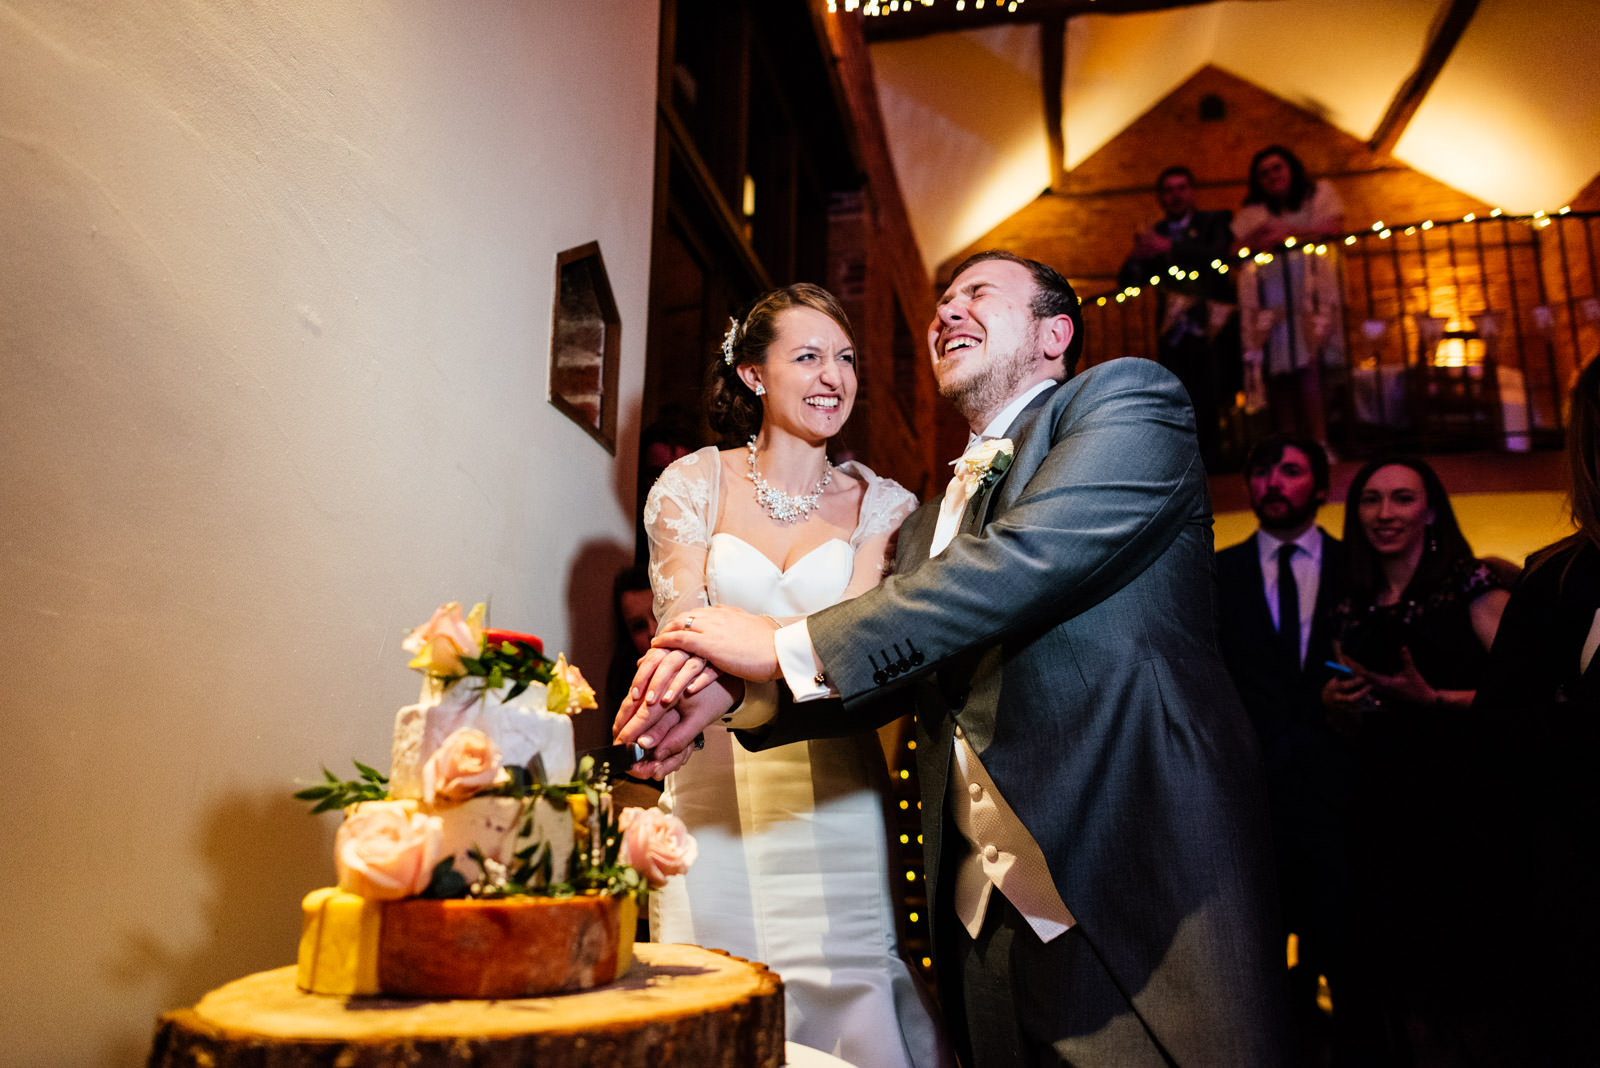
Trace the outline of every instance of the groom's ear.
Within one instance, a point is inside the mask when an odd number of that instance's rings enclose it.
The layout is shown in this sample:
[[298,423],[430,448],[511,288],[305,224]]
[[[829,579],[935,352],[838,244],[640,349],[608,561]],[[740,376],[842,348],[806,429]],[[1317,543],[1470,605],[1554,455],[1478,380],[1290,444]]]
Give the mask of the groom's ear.
[[1068,349],[1075,333],[1073,322],[1069,316],[1063,314],[1050,317],[1041,322],[1039,330],[1042,354],[1049,360],[1059,360]]

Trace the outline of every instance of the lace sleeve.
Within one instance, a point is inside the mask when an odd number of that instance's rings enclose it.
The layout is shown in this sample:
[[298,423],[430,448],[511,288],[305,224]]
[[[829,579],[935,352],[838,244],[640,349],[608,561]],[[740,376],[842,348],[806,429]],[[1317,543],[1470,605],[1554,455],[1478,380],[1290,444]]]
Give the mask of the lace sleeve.
[[667,468],[647,495],[643,518],[649,549],[649,576],[653,592],[653,610],[659,624],[683,612],[707,604],[705,565],[717,506],[720,464],[716,448],[706,447],[677,460]]
[[916,497],[893,481],[881,478],[860,464],[851,463],[841,466],[843,470],[867,483],[860,506],[857,526],[849,542],[855,553],[851,579],[843,595],[843,600],[857,596],[876,585],[892,570],[892,536],[904,520],[916,507]]
[[853,464],[847,469],[868,484],[861,505],[857,528],[851,538],[852,548],[858,548],[867,538],[894,532],[918,505],[915,496],[895,481],[880,477],[864,466]]

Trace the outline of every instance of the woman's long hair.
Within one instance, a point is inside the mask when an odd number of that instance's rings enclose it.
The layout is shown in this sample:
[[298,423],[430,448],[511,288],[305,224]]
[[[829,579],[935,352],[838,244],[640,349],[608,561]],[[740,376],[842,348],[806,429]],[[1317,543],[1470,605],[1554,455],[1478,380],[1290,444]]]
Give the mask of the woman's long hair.
[[[1303,164],[1293,152],[1281,145],[1270,145],[1257,152],[1252,158],[1247,175],[1248,189],[1243,204],[1264,204],[1273,215],[1298,210],[1312,190],[1312,183]],[[1266,194],[1257,177],[1257,167],[1262,160],[1273,155],[1281,156],[1288,165],[1291,175],[1290,186],[1282,202],[1276,202]]]
[[737,374],[739,366],[764,364],[768,348],[776,338],[779,318],[784,311],[796,307],[809,307],[826,315],[837,322],[854,348],[856,340],[847,315],[834,296],[823,288],[809,283],[797,283],[770,291],[758,298],[734,328],[729,351],[716,351],[707,376],[706,405],[710,427],[729,444],[742,445],[760,430],[763,415],[762,402]]
[[1425,536],[1423,554],[1405,591],[1429,590],[1463,561],[1474,559],[1471,548],[1461,531],[1446,491],[1436,472],[1420,458],[1406,455],[1380,456],[1366,463],[1356,474],[1347,493],[1343,533],[1347,564],[1347,592],[1353,605],[1366,606],[1375,603],[1381,572],[1378,554],[1369,541],[1360,518],[1359,502],[1369,480],[1376,471],[1387,466],[1403,466],[1415,471],[1423,481],[1428,505],[1434,511],[1434,520]]
[[1578,530],[1537,553],[1527,562],[1530,572],[1561,552],[1585,544],[1600,550],[1600,356],[1596,356],[1579,375],[1571,392],[1567,430],[1566,451],[1570,516]]

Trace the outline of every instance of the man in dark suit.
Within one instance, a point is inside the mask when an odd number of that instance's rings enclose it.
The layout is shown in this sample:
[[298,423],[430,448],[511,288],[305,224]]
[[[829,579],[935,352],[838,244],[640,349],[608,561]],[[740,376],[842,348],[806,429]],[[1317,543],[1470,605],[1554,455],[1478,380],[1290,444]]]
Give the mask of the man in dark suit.
[[1119,286],[1152,287],[1152,279],[1160,279],[1153,289],[1157,303],[1158,359],[1182,381],[1196,413],[1196,433],[1203,461],[1214,470],[1220,457],[1219,408],[1240,386],[1238,327],[1232,311],[1236,298],[1231,277],[1215,270],[1213,262],[1230,260],[1232,211],[1199,210],[1194,207],[1194,176],[1186,166],[1176,165],[1162,170],[1155,187],[1164,216],[1147,230],[1135,234],[1133,248],[1118,272]]
[[[775,632],[774,622],[718,606],[667,624],[656,645],[707,658],[742,679],[785,679],[776,717],[753,726],[732,718],[747,745],[765,745],[868,728],[903,711],[894,694],[914,694],[925,852],[943,1002],[964,1064],[1262,1068],[1285,1063],[1280,962],[1266,820],[1254,738],[1217,649],[1210,510],[1189,407],[1179,382],[1151,360],[1117,360],[1071,376],[1082,341],[1076,294],[1052,268],[1003,253],[981,253],[958,268],[929,329],[929,350],[940,391],[964,416],[980,444],[964,455],[944,499],[926,502],[900,530],[896,572],[875,589]],[[670,713],[648,706],[620,735],[658,744],[656,772],[674,766],[698,730],[727,707],[726,699],[697,704],[709,688]]]
[[1317,1004],[1319,974],[1327,978],[1334,998],[1336,1050],[1342,1063],[1362,1043],[1347,1025],[1361,1017],[1361,993],[1348,986],[1344,955],[1351,941],[1345,837],[1355,764],[1347,743],[1330,728],[1319,697],[1334,657],[1331,614],[1342,596],[1344,563],[1341,543],[1317,525],[1317,514],[1329,490],[1329,462],[1318,442],[1279,435],[1259,441],[1248,456],[1245,477],[1259,528],[1248,540],[1217,553],[1222,653],[1259,737],[1266,767],[1285,934],[1296,935],[1298,962],[1292,973],[1294,1008],[1302,1024],[1323,1019]]

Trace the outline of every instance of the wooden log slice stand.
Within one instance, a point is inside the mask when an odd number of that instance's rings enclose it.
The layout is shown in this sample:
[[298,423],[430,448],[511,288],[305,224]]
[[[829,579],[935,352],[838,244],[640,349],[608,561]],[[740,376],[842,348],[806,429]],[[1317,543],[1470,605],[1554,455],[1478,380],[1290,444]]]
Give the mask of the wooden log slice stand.
[[254,974],[207,993],[196,1006],[167,1014],[159,1021],[148,1068],[376,1068],[394,1066],[508,1068],[777,1068],[785,1062],[782,984],[765,966],[692,945],[639,943],[631,971],[611,985],[582,992],[512,1000],[420,1000],[330,997],[299,992],[292,966]]

